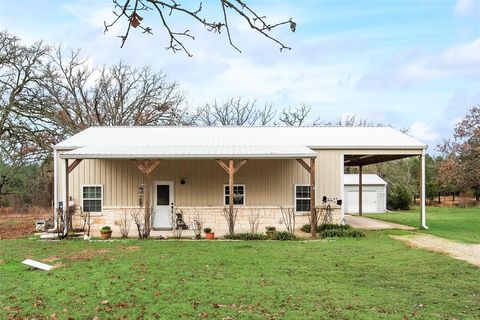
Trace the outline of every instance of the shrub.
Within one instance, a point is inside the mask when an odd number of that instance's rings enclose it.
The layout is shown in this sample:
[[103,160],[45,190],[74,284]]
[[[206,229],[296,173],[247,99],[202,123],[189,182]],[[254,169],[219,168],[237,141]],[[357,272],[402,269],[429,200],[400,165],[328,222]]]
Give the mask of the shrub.
[[[347,224],[343,225],[339,224],[322,224],[317,227],[317,231],[319,235],[319,237],[323,238],[338,237],[365,237],[365,233],[362,231],[354,228]],[[310,233],[311,229],[309,224],[304,224],[301,229],[303,232]]]
[[212,229],[207,227],[208,228],[205,228],[203,229],[204,233],[211,233]]
[[349,236],[352,237],[365,237],[365,233],[363,231],[356,229],[352,229],[351,231],[350,229]]
[[275,232],[273,238],[273,240],[282,240],[280,241],[289,240],[294,240],[296,239],[295,235],[294,235],[289,232],[285,231],[281,231],[279,232]]
[[351,230],[352,228],[350,225],[346,224],[343,225],[339,224],[322,224],[317,227],[317,232],[321,232],[327,230],[335,230],[339,229],[344,230]]
[[[318,226],[317,227],[317,232],[319,233],[325,230],[338,229],[344,229],[349,230],[353,228],[349,225],[329,224],[322,224]],[[306,224],[302,226],[301,229],[303,232],[310,233],[311,229],[311,228],[310,224]]]
[[405,187],[401,185],[397,185],[389,188],[387,194],[387,208],[390,210],[409,210],[411,202],[411,195]]
[[349,225],[327,224],[323,224],[319,226],[319,234],[321,238],[342,237],[365,237],[365,233],[363,231],[356,229],[353,228]]
[[267,236],[263,234],[255,233],[238,233],[234,234],[229,234],[224,236],[224,239],[233,240],[243,240],[247,241],[254,240],[267,240]]
[[266,231],[270,232],[275,231],[276,231],[276,227],[272,226],[267,226],[266,229]]
[[310,233],[311,231],[311,225],[309,224],[305,224],[301,227],[301,231],[305,232],[306,233]]
[[322,238],[342,237],[348,237],[349,235],[349,231],[345,229],[326,229],[319,233]]

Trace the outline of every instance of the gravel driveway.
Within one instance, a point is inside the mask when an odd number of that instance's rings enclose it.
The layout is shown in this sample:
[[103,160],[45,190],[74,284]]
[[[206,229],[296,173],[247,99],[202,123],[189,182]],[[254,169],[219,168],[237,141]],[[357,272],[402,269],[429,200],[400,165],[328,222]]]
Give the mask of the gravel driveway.
[[480,244],[470,244],[462,243],[426,234],[416,234],[412,235],[399,236],[395,235],[390,235],[391,238],[402,241],[411,247],[425,249],[445,254],[450,256],[456,259],[466,261],[479,267],[480,267]]

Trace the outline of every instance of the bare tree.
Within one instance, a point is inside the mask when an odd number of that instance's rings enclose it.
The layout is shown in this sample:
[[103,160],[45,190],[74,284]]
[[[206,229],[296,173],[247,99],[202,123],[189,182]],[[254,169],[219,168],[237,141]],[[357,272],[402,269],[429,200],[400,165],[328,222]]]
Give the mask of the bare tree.
[[346,127],[360,127],[377,126],[381,126],[382,124],[369,121],[366,119],[359,118],[358,119],[356,115],[348,115],[344,116],[340,116],[335,122],[331,123],[327,123],[327,125],[331,126]]
[[187,16],[204,27],[207,31],[220,34],[225,31],[231,46],[240,52],[239,48],[233,43],[230,29],[229,18],[232,13],[234,17],[238,17],[252,29],[280,46],[280,51],[291,48],[286,46],[279,40],[271,35],[271,31],[279,26],[288,25],[293,33],[296,31],[296,23],[291,19],[276,23],[270,23],[263,14],[259,14],[243,1],[239,0],[220,0],[219,3],[221,10],[216,17],[208,17],[203,8],[203,3],[201,2],[190,8],[185,0],[187,6],[183,6],[180,0],[113,0],[115,19],[110,22],[104,22],[105,33],[113,26],[122,22],[126,24],[124,34],[120,36],[121,40],[121,48],[125,43],[132,28],[140,28],[144,34],[152,34],[152,28],[143,23],[144,17],[152,12],[158,16],[165,30],[169,37],[169,42],[166,49],[174,52],[181,51],[185,52],[188,56],[192,56],[183,43],[183,39],[196,39],[187,27],[182,31],[176,31],[171,28],[171,23],[170,19],[175,16],[182,15]]
[[86,59],[80,56],[80,51],[71,51],[67,57],[63,57],[63,51],[60,47],[55,50],[47,67],[47,77],[42,83],[43,93],[39,99],[48,111],[48,117],[53,125],[57,126],[64,135],[70,135],[90,126],[95,125],[109,126],[118,125],[175,125],[181,123],[186,114],[186,110],[182,109],[184,99],[184,95],[179,89],[177,83],[167,81],[164,72],[157,73],[146,67],[139,69],[120,63],[108,67],[104,66],[98,69],[89,66]]
[[286,207],[280,206],[280,209],[282,214],[282,218],[288,232],[292,235],[294,235],[295,229],[295,218],[296,216],[295,211],[293,207]]
[[[35,102],[34,98],[39,90],[39,83],[44,77],[43,65],[48,56],[50,48],[39,41],[29,46],[23,45],[18,38],[3,30],[0,34],[0,146],[2,154],[2,159],[6,162],[12,162],[13,157],[15,161],[36,159],[38,155],[46,156],[43,150],[37,146],[39,142],[47,143],[51,142],[51,131],[45,126],[42,117],[38,115],[42,109]],[[3,156],[15,154],[7,159]]]
[[201,239],[201,235],[202,229],[204,222],[202,217],[197,210],[196,210],[193,216],[192,230],[194,231],[195,237],[197,239]]
[[116,226],[118,226],[119,227],[122,238],[127,238],[129,234],[131,223],[128,217],[127,211],[124,210],[123,215],[122,217],[114,222]]
[[260,208],[252,208],[249,213],[249,221],[250,231],[253,235],[254,234],[258,232],[259,221],[260,215]]
[[139,209],[131,211],[130,214],[137,228],[138,235],[139,239],[147,238],[148,236],[145,231],[145,219],[143,215],[142,214],[142,207],[139,208]]
[[304,103],[301,103],[298,107],[293,109],[292,107],[284,108],[279,118],[280,123],[287,126],[301,126],[305,124],[307,118],[311,111],[311,106]]
[[211,104],[208,103],[196,111],[195,122],[200,125],[211,126],[241,126],[268,125],[273,121],[276,113],[271,104],[266,104],[261,108],[257,107],[257,100],[244,100],[240,97],[227,99],[219,104],[216,100]]

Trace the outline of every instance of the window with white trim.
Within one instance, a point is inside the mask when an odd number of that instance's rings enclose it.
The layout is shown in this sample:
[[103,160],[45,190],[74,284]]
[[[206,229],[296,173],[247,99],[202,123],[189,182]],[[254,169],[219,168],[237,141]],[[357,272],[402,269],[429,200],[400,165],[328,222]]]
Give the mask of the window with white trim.
[[84,212],[102,212],[103,197],[102,186],[100,185],[91,185],[87,186],[82,186],[82,204]]
[[[245,185],[239,185],[241,184],[237,185],[234,185],[233,190],[234,201],[233,202],[234,205],[245,205]],[[229,192],[229,185],[224,185],[224,205],[229,205],[229,197],[230,199]]]
[[295,211],[298,212],[309,212],[310,210],[310,185],[295,185]]

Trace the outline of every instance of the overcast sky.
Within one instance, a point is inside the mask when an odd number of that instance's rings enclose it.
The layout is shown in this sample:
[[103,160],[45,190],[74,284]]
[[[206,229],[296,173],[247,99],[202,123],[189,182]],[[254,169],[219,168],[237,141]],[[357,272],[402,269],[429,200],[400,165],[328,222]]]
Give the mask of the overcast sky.
[[[312,106],[314,119],[319,115],[324,120],[334,120],[340,116],[352,115],[401,128],[409,128],[412,135],[430,145],[430,152],[441,139],[451,135],[453,126],[466,112],[469,107],[480,103],[480,0],[440,1],[431,0],[365,1],[320,1],[284,0],[280,1],[248,0],[251,7],[268,16],[272,22],[292,18],[298,23],[297,32],[292,34],[287,27],[273,33],[293,50],[280,52],[275,44],[251,31],[237,19],[231,18],[233,38],[241,53],[229,46],[224,34],[218,35],[209,34],[191,21],[181,17],[173,17],[172,27],[179,32],[189,28],[196,37],[195,41],[184,42],[194,56],[190,59],[182,53],[173,53],[164,49],[169,42],[155,14],[147,14],[142,23],[153,28],[154,35],[148,36],[134,30],[123,49],[120,49],[120,27],[103,34],[103,20],[112,20],[112,1],[78,0],[74,1],[34,0],[12,1],[0,0],[0,27],[30,42],[42,39],[49,43],[63,43],[65,47],[80,48],[93,65],[116,63],[120,60],[136,66],[150,65],[157,70],[164,70],[170,80],[179,82],[192,106],[237,95],[257,100],[261,103],[271,102],[278,108],[304,102]],[[218,1],[203,1],[205,13],[215,15]],[[197,1],[186,0],[184,5],[196,8]]]

